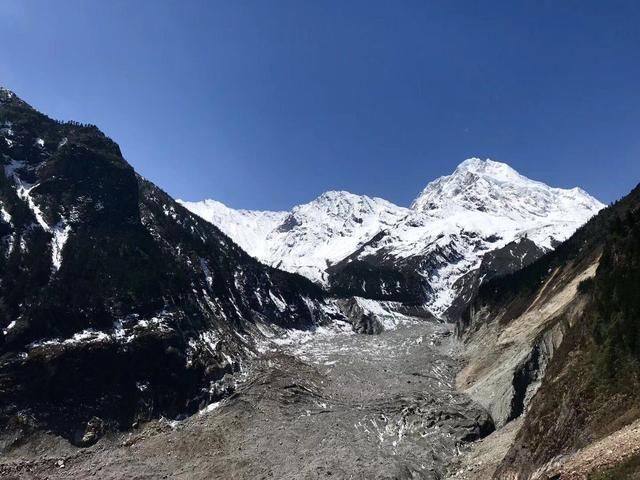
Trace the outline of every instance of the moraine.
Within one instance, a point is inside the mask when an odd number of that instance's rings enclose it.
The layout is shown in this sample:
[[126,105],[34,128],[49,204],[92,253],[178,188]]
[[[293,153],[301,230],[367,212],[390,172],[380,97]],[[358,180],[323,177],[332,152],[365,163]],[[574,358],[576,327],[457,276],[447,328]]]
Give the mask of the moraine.
[[47,457],[51,463],[65,457],[65,470],[46,470],[47,461],[26,464],[26,450],[16,449],[3,462],[0,469],[13,465],[20,469],[27,467],[50,474],[50,478],[66,478],[70,475],[80,476],[99,470],[103,479],[143,475],[160,478],[167,471],[177,472],[175,478],[356,478],[441,479],[451,461],[464,449],[464,443],[488,434],[493,426],[486,413],[463,395],[455,392],[454,379],[458,366],[453,356],[456,346],[450,325],[407,317],[396,322],[397,326],[378,335],[356,335],[345,325],[319,329],[313,333],[294,330],[286,334],[273,336],[262,344],[262,354],[249,365],[248,371],[232,396],[185,420],[152,422],[130,433],[114,435],[70,458],[66,458],[68,446],[44,434],[40,440],[48,449]]

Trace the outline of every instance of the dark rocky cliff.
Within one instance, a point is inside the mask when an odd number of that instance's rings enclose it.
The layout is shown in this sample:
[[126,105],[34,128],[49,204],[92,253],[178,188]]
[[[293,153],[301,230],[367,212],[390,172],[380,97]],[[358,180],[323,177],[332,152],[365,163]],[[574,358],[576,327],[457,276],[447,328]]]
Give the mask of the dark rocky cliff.
[[38,112],[7,90],[0,91],[0,159],[4,171],[0,178],[0,393],[0,419],[5,426],[45,426],[79,443],[92,441],[106,428],[126,428],[138,421],[163,415],[169,417],[190,414],[224,394],[230,387],[224,377],[240,368],[242,360],[253,351],[252,324],[259,322],[287,327],[306,328],[328,319],[322,291],[305,278],[266,267],[247,255],[217,228],[187,211],[157,187],[140,177],[123,158],[118,146],[94,126],[57,122]]

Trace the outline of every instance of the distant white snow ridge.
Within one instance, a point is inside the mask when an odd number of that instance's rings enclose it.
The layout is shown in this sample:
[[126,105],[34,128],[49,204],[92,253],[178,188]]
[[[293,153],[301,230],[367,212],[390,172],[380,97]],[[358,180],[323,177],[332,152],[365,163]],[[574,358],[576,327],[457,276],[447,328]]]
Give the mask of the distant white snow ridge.
[[[428,307],[436,314],[444,312],[456,296],[452,286],[464,274],[478,267],[484,254],[525,236],[547,251],[567,238],[581,225],[605,206],[580,188],[567,189],[555,188],[523,176],[505,163],[471,158],[461,163],[451,175],[441,177],[429,183],[408,208],[398,206],[386,200],[339,191],[326,192],[309,203],[297,206],[288,212],[234,210],[214,200],[195,202],[178,201],[188,209],[217,226],[250,254],[266,264],[303,275],[318,283],[326,285],[328,267],[361,250],[357,258],[378,255],[399,259],[428,254],[438,249],[455,249],[461,260],[424,273],[435,293]],[[383,241],[366,245],[380,231],[386,231]],[[478,248],[478,239],[491,238],[490,247]]]
[[301,274],[319,283],[325,283],[327,266],[343,259],[383,229],[391,228],[402,218],[409,213],[409,209],[397,206],[383,199],[357,195],[342,191],[329,191],[308,203],[294,207],[290,212],[236,210],[214,200],[195,202],[178,201],[194,213],[217,226],[248,253],[265,263],[284,270]]

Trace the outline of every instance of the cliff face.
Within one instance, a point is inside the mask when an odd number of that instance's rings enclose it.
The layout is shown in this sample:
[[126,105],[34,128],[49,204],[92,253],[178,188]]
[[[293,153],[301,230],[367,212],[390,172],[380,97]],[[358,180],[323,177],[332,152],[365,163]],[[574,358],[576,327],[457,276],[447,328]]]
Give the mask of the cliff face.
[[520,416],[528,405],[540,384],[549,361],[563,341],[567,331],[585,308],[585,302],[577,293],[580,282],[593,277],[599,259],[595,258],[576,266],[559,268],[552,272],[530,303],[520,306],[524,310],[515,314],[512,310],[519,307],[514,302],[496,311],[484,304],[470,313],[472,323],[479,326],[472,335],[467,335],[466,350],[467,365],[457,377],[458,386],[486,407],[498,425],[502,425]]
[[308,328],[328,318],[333,310],[326,305],[322,291],[305,278],[264,266],[244,252],[218,229],[185,209],[154,185],[138,176],[123,158],[118,145],[93,126],[51,120],[6,90],[0,90],[0,251],[0,421],[4,425],[25,423],[51,429],[80,444],[95,440],[106,428],[127,428],[135,422],[163,415],[173,417],[192,413],[228,392],[231,385],[223,378],[241,369],[243,360],[253,353],[255,324]]
[[638,290],[640,286],[640,187],[626,197],[600,213],[566,242],[522,271],[487,283],[458,324],[459,334],[465,343],[466,366],[458,376],[458,386],[488,408],[499,428],[484,445],[495,445],[492,467],[483,471],[483,478],[509,479],[542,478],[588,478],[601,474],[605,478],[627,478],[627,476],[605,477],[615,471],[635,472],[638,432],[634,424],[640,416],[638,389],[640,374],[639,350],[640,312]]

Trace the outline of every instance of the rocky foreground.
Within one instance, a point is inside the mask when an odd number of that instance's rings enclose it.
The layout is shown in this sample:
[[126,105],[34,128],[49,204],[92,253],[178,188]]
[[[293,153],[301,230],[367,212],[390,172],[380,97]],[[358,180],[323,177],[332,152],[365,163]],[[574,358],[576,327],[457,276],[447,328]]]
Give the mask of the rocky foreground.
[[[16,431],[1,433],[0,479],[120,478],[143,479],[169,478],[186,479],[310,479],[327,478],[350,479],[408,479],[487,480],[497,478],[499,469],[522,430],[525,417],[516,418],[496,430],[490,415],[461,390],[460,380],[469,366],[465,358],[472,346],[455,338],[450,325],[409,317],[403,317],[378,335],[355,334],[347,323],[310,331],[295,330],[266,339],[260,346],[261,353],[240,372],[224,380],[235,386],[235,393],[185,419],[161,419],[134,426],[131,431],[107,434],[91,447],[79,448],[53,433]],[[629,478],[640,452],[640,423],[635,422],[569,455],[561,455],[534,473],[531,478],[569,480]],[[484,338],[486,357],[493,357],[493,347]]]
[[147,423],[128,433],[110,434],[91,447],[78,449],[61,438],[43,433],[14,448],[0,459],[0,477],[5,478],[148,478],[279,478],[283,479],[318,478],[402,478],[441,479],[452,461],[470,441],[483,437],[493,430],[493,424],[486,412],[465,396],[455,392],[454,381],[458,366],[452,354],[456,344],[449,325],[416,320],[403,321],[397,328],[378,335],[356,335],[349,328],[321,329],[313,333],[296,331],[288,336],[273,339],[262,347],[264,352],[247,370],[232,396],[182,421],[164,419]]

